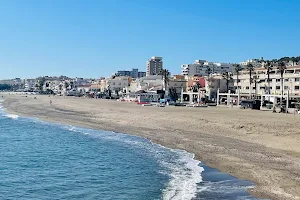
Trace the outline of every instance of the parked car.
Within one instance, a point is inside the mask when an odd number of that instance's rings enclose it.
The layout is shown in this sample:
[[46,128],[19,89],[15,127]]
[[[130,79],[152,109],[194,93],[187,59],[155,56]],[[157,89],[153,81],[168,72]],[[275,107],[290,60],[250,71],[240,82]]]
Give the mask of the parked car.
[[242,100],[240,104],[240,108],[243,109],[253,109],[260,110],[260,107],[261,101],[257,99],[258,100]]

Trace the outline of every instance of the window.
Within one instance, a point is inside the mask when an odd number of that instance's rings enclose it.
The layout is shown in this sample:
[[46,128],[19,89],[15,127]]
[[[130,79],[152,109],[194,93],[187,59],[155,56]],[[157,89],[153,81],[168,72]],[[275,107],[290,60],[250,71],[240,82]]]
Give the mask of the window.
[[280,82],[280,79],[276,79],[276,82]]
[[283,81],[287,82],[289,81],[289,80],[288,78]]
[[299,90],[299,86],[295,86],[295,90]]
[[246,86],[247,91],[249,88],[249,86]]
[[295,78],[295,82],[299,82],[300,80],[300,78]]
[[280,86],[276,86],[276,90],[280,89]]
[[284,89],[287,90],[289,89],[289,86],[284,86]]

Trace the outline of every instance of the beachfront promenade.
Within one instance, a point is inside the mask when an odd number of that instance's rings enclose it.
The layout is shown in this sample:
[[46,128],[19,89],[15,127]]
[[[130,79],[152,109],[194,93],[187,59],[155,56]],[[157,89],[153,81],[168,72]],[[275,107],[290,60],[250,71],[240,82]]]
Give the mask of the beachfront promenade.
[[[257,197],[262,196],[274,199],[300,199],[300,194],[300,147],[299,143],[300,139],[300,116],[289,114],[281,114],[262,111],[234,109],[222,107],[195,108],[179,107],[145,107],[130,103],[107,100],[75,98],[71,97],[59,97],[37,96],[36,100],[33,96],[23,97],[19,95],[5,96],[4,106],[7,111],[21,115],[37,117],[44,120],[80,126],[126,133],[141,136],[168,147],[183,149],[196,154],[196,158],[211,166],[232,174],[238,178],[250,180],[258,185],[250,192]],[[48,102],[52,99],[52,105]]]

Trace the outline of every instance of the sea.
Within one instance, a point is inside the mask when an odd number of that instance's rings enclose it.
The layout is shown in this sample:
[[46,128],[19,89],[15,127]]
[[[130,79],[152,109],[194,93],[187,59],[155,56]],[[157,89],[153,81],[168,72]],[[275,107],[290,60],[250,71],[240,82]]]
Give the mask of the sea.
[[194,155],[185,151],[167,148],[143,138],[120,133],[89,129],[60,124],[48,123],[35,118],[26,118],[4,112],[0,101],[0,200],[7,200],[61,200],[65,199],[96,200],[190,200],[202,199],[207,200],[220,199],[224,200],[243,199],[256,199],[247,193],[247,189],[254,187],[251,182],[239,179],[209,167],[199,161],[194,159]]

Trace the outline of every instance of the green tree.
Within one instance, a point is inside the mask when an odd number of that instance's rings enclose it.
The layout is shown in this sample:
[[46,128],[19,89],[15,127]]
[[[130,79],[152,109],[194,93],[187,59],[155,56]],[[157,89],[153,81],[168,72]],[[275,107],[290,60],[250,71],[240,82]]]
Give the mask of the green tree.
[[177,98],[178,100],[178,95],[176,91],[176,88],[171,87],[170,89],[169,87],[169,93],[170,99],[176,102]]
[[168,87],[170,79],[170,72],[166,69],[164,69],[162,70],[160,75],[162,76],[163,82],[163,89],[165,92],[165,96],[168,96]]
[[249,90],[250,98],[252,98],[252,80],[253,82],[252,77],[252,73],[254,70],[254,66],[250,63],[248,63],[246,67],[246,69],[249,73],[249,85],[250,87],[249,88],[250,92]]
[[45,83],[46,80],[45,77],[43,77],[39,79],[38,82],[38,86],[39,92],[41,92],[42,94],[43,90],[43,87]]
[[10,85],[6,84],[0,84],[0,90],[11,90],[14,88]]
[[207,67],[206,71],[205,71],[207,75],[208,79],[209,78],[211,73],[212,73],[212,71],[210,67]]
[[253,76],[253,80],[255,89],[255,94],[254,94],[256,99],[257,95],[257,84],[259,80],[258,76],[254,75],[256,76]]
[[270,84],[271,80],[270,79],[270,73],[273,69],[273,65],[272,62],[268,61],[266,61],[264,65],[264,67],[267,71],[267,76],[268,90],[267,90],[269,95],[270,93],[271,95]]
[[198,82],[196,82],[192,87],[192,91],[195,92],[199,92],[201,87],[201,84]]
[[74,82],[72,81],[70,81],[70,86],[72,90],[74,87]]
[[66,80],[64,83],[64,88],[65,86],[66,90],[69,88],[69,84]]
[[232,80],[232,73],[228,72],[224,72],[222,75],[223,79],[227,80],[226,81],[226,83],[227,93],[229,90],[229,84]]
[[297,61],[297,58],[293,57],[292,57],[290,59],[293,63],[293,67]]
[[280,63],[279,61],[277,68],[280,72],[281,82],[281,97],[280,102],[282,106],[283,99],[283,95],[284,91],[283,85],[284,81],[283,77],[284,71],[285,73],[286,66],[285,62],[281,61]]
[[241,65],[237,64],[234,65],[234,70],[237,76],[237,81],[236,79],[237,83],[237,89],[239,92],[239,75],[241,70],[242,72],[242,68]]

